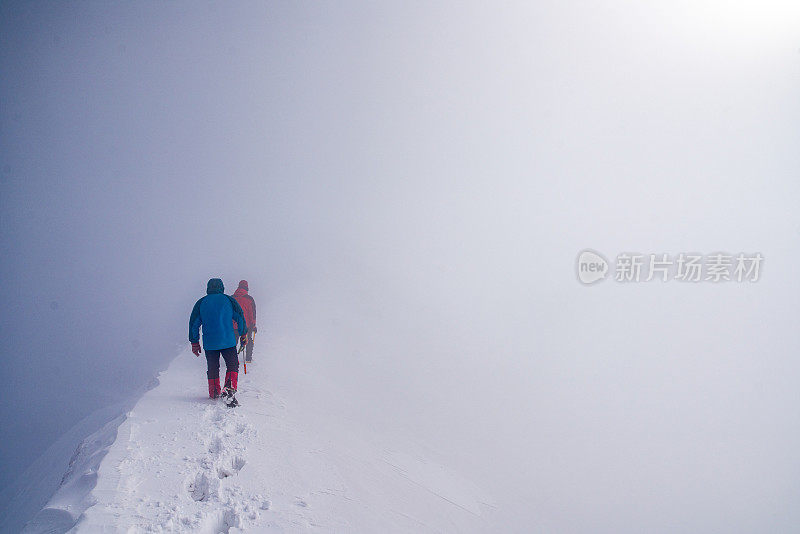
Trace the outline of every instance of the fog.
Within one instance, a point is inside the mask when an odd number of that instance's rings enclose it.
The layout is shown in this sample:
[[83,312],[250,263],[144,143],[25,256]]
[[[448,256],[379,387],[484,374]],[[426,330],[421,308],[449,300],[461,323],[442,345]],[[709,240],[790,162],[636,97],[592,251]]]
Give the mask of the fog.
[[[414,436],[495,497],[498,531],[621,532],[787,532],[800,523],[800,429],[797,247],[800,156],[800,9],[788,2],[535,2],[501,3],[236,2],[0,3],[0,273],[5,291],[0,317],[6,387],[0,397],[0,489],[8,487],[65,432],[96,410],[135,396],[187,343],[187,317],[210,277],[222,277],[229,294],[246,278],[259,305],[259,334],[276,380],[295,380],[330,423],[346,416],[382,432]],[[578,283],[575,258],[586,247],[606,254],[762,253],[761,279],[754,283]],[[290,370],[288,360],[313,353]]]

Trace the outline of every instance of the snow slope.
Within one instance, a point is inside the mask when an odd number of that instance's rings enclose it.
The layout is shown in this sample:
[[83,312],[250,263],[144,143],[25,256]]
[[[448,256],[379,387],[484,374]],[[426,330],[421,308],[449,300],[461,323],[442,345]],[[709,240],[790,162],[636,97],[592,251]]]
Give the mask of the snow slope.
[[[18,532],[25,526],[26,518],[30,518],[39,512],[36,522],[51,525],[57,524],[66,527],[72,526],[77,518],[68,511],[86,507],[70,501],[73,497],[80,500],[86,491],[76,491],[76,484],[91,483],[92,467],[99,464],[107,447],[98,446],[98,440],[107,439],[113,442],[116,429],[121,421],[120,415],[129,410],[136,401],[111,405],[97,410],[67,432],[24,472],[20,478],[0,494],[0,501],[7,503],[6,513],[0,516],[0,532]],[[57,510],[39,511],[49,500],[51,505],[56,501],[51,488],[59,488],[59,494],[67,498],[58,501]],[[73,476],[78,471],[82,472],[83,482],[79,481]],[[76,450],[76,443],[82,444]],[[97,428],[103,429],[95,432]]]
[[115,432],[109,427],[86,441],[93,450],[85,457],[103,457],[98,470],[88,462],[74,466],[79,472],[69,479],[82,482],[64,485],[45,509],[28,525],[27,532],[64,531],[71,518],[78,519],[75,532],[303,532],[307,531],[390,532],[486,531],[494,506],[481,489],[446,466],[446,460],[407,437],[385,435],[345,418],[325,425],[311,405],[296,401],[270,383],[267,363],[256,360],[240,378],[238,397],[242,405],[232,410],[206,397],[205,361],[188,353],[181,354],[159,378],[160,385],[146,393]]

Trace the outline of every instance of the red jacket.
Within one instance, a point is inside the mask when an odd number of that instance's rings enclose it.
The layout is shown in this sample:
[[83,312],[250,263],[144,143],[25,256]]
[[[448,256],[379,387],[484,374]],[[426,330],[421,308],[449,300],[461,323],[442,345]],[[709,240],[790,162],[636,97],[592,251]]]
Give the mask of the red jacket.
[[[256,325],[256,305],[254,299],[248,294],[247,290],[240,287],[234,292],[233,296],[241,307],[245,318],[247,329],[250,330]],[[234,322],[234,328],[236,331],[236,326]]]

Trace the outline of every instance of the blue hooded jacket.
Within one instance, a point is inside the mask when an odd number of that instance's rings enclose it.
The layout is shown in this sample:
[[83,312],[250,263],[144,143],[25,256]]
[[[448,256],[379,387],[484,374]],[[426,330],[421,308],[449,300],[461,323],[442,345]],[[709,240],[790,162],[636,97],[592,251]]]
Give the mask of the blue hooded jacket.
[[234,298],[224,294],[224,286],[221,279],[213,278],[208,281],[207,288],[207,295],[198,300],[192,310],[189,322],[189,341],[193,343],[199,341],[199,332],[201,325],[203,329],[203,350],[219,350],[236,346],[236,338],[233,328],[233,321],[236,321],[240,335],[246,334],[247,330],[245,319],[241,308]]

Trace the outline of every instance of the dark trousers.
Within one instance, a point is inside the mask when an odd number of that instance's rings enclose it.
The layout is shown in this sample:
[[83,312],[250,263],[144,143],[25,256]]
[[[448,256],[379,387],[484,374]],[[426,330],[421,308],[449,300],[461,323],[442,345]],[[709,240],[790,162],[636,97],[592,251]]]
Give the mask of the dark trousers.
[[248,331],[247,336],[248,342],[245,349],[246,361],[251,363],[252,359],[253,351],[254,337],[252,331]]
[[[248,330],[247,335],[246,333],[247,339],[247,344],[245,348],[245,361],[248,363],[252,361],[253,350],[254,344],[254,335],[252,330]],[[237,339],[239,339],[238,329],[235,328],[234,331]]]
[[218,350],[205,350],[205,354],[207,359],[207,363],[208,367],[207,374],[208,379],[212,379],[219,378],[220,356],[222,356],[225,361],[226,367],[226,371],[233,372],[238,372],[239,362],[235,345],[234,347]]

